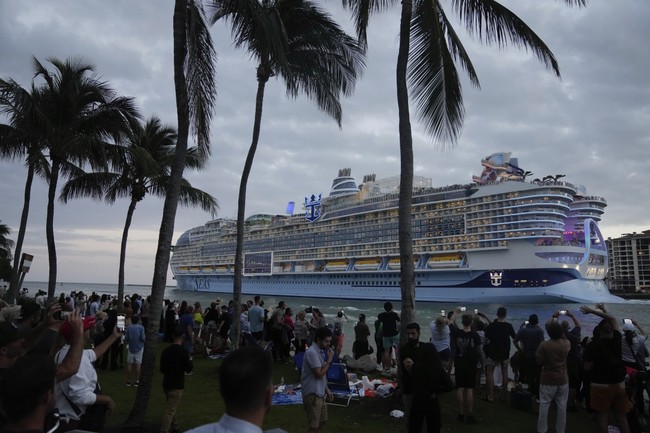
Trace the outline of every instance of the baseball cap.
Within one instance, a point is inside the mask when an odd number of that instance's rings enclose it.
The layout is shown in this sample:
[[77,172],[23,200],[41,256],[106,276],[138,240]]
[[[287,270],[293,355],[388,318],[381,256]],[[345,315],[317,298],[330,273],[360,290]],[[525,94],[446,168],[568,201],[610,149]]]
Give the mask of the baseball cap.
[[[66,341],[68,341],[71,339],[73,330],[70,322],[66,320],[61,325],[59,329],[59,333],[63,336]],[[89,329],[93,327],[96,321],[95,316],[86,316],[83,320],[83,327],[84,331]]]
[[13,342],[22,338],[16,326],[11,322],[0,322],[0,347],[3,347]]
[[635,327],[634,324],[630,323],[624,323],[623,326],[623,330],[626,331],[635,331]]
[[20,318],[24,320],[25,319],[29,317],[35,313],[40,311],[41,309],[40,305],[34,301],[28,301],[22,306]]

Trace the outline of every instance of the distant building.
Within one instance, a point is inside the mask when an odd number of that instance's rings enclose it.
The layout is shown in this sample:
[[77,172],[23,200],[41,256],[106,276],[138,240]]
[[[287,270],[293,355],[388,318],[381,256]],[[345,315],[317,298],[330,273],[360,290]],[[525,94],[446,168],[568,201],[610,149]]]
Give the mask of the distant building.
[[606,242],[609,253],[609,272],[606,279],[609,286],[610,290],[627,292],[650,291],[650,229],[639,233],[626,234],[616,239],[608,238]]

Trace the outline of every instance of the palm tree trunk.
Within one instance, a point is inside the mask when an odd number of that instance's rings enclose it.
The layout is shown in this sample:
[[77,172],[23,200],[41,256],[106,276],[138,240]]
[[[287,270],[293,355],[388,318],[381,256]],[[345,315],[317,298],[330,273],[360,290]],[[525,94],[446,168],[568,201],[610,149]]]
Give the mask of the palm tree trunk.
[[46,234],[48,253],[49,268],[48,289],[48,302],[52,302],[54,299],[56,287],[57,269],[57,260],[54,233],[54,208],[60,164],[57,160],[53,160],[51,170],[49,181],[48,198],[46,221]]
[[20,259],[22,251],[22,247],[24,240],[29,212],[31,194],[31,190],[34,174],[34,168],[32,164],[28,164],[28,169],[24,192],[24,201],[20,224],[14,251],[14,262],[9,289],[6,298],[7,302],[13,303],[19,288],[18,287],[20,271]]
[[[261,77],[258,71],[258,87],[256,97],[256,101],[253,134],[251,142],[241,177],[238,199],[236,246],[234,269],[233,299],[235,306],[235,311],[233,319],[232,345],[235,349],[239,347],[240,334],[241,330],[240,322],[241,308],[241,298],[243,270],[243,255],[244,233],[245,211],[247,183],[252,166],[259,139],[263,106],[263,102],[265,87],[268,77],[267,73]],[[264,68],[260,64],[258,70]]]
[[[407,77],[408,55],[410,48],[410,25],[412,13],[412,0],[402,0],[400,28],[400,39],[396,75],[399,122],[400,153],[401,165],[399,202],[398,207],[398,232],[401,272],[401,322],[407,324],[415,320],[415,274],[413,258],[412,233],[412,209],[413,161],[412,132],[411,128],[408,98]],[[402,327],[402,342],[405,342],[405,327]]]
[[151,393],[153,374],[155,366],[159,324],[161,315],[172,241],[175,219],[185,162],[189,131],[189,114],[187,88],[184,67],[186,52],[186,30],[187,0],[175,0],[173,23],[174,64],[174,79],[176,96],[178,131],[175,158],[171,168],[170,181],[165,199],[157,249],[155,260],[151,294],[150,313],[150,318],[146,333],[146,339],[141,370],[142,372],[140,382],[132,408],[125,425],[130,427],[143,425]]
[[129,229],[132,221],[132,217],[138,201],[132,197],[128,210],[121,242],[120,257],[118,276],[118,312],[122,312],[123,310],[124,293],[125,275],[125,267],[126,249]]

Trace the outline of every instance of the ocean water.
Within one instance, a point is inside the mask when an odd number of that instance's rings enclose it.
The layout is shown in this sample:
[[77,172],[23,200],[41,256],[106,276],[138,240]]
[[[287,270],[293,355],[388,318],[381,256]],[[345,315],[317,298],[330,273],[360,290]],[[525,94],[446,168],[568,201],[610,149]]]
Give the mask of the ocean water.
[[[328,322],[340,311],[344,311],[349,320],[344,328],[345,336],[343,354],[350,353],[354,336],[353,327],[360,313],[365,314],[372,333],[374,320],[379,313],[383,311],[383,301],[286,297],[273,297],[264,298],[266,308],[274,308],[281,299],[296,313],[310,306],[320,308]],[[504,304],[508,311],[507,318],[516,329],[533,313],[537,314],[542,324],[557,310],[571,310],[582,323],[582,336],[589,336],[600,319],[593,315],[583,315],[579,310],[580,304]],[[622,322],[623,318],[634,318],[646,332],[650,332],[650,300],[629,300],[621,303],[607,305],[607,310]],[[422,326],[422,340],[430,338],[429,323],[440,314],[441,310],[450,311],[458,305],[446,303],[416,302],[416,321]],[[211,293],[176,290],[174,286],[168,286],[165,291],[165,298],[181,301],[185,300],[191,304],[199,300],[203,309],[217,299],[227,302],[231,297],[223,293]],[[81,290],[87,294],[94,292],[101,294],[117,294],[117,284],[77,283],[62,282],[57,284],[57,294]],[[496,317],[497,304],[465,304],[468,312],[478,309],[492,319]],[[145,296],[150,295],[151,287],[147,285],[136,285],[126,284],[125,293],[129,295],[135,293]],[[38,289],[47,291],[47,282],[24,282],[23,287],[29,288],[29,294],[33,296]],[[398,313],[401,307],[399,302],[393,302],[394,308]]]

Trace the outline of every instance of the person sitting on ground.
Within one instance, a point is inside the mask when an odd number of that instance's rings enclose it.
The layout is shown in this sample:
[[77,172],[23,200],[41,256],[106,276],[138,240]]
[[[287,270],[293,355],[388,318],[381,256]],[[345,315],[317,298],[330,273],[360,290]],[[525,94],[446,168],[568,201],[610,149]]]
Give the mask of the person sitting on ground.
[[[223,361],[219,370],[220,393],[225,403],[225,413],[218,422],[204,425],[190,430],[185,433],[227,433],[236,432],[261,433],[265,417],[271,408],[273,392],[272,373],[272,364],[267,354],[257,346],[247,346],[230,353]],[[280,429],[266,430],[267,433],[287,433]]]

